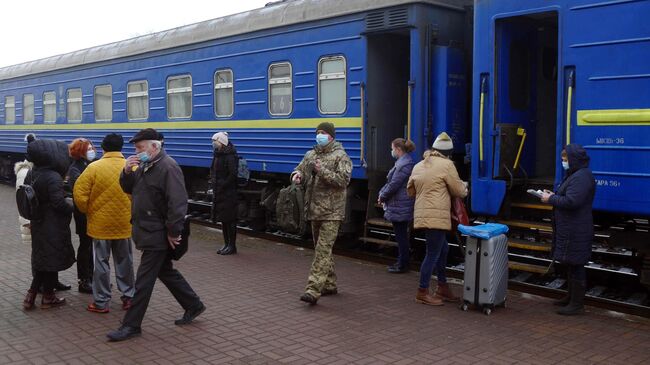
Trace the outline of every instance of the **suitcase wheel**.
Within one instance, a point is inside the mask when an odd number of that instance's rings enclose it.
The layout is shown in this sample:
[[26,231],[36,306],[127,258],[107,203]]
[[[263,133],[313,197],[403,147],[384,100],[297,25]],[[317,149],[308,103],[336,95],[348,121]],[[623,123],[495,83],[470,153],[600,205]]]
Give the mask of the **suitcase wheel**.
[[460,309],[463,311],[467,311],[468,309],[468,303],[465,302],[461,304],[459,308]]
[[483,308],[483,313],[486,315],[490,315],[492,311],[492,309],[488,307],[484,307],[486,308]]

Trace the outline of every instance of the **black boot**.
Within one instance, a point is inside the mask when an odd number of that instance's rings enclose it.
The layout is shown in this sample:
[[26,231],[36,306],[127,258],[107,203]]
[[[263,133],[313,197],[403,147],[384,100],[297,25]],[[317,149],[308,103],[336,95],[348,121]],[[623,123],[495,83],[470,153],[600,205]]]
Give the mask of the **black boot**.
[[80,279],[79,282],[78,290],[80,293],[93,294],[92,285],[92,283],[90,279]]
[[236,222],[228,223],[229,227],[227,233],[228,238],[226,242],[226,247],[221,251],[221,255],[230,255],[235,254],[237,253],[236,244],[236,232],[237,234]]
[[218,250],[217,249],[217,254],[223,255],[222,254],[224,253],[228,246],[229,238],[229,225],[226,224],[222,222],[222,231],[224,239],[224,246]]
[[572,287],[570,301],[568,305],[558,310],[557,313],[561,315],[575,315],[584,313],[584,299],[586,288],[585,282],[582,281],[572,280],[570,284]]

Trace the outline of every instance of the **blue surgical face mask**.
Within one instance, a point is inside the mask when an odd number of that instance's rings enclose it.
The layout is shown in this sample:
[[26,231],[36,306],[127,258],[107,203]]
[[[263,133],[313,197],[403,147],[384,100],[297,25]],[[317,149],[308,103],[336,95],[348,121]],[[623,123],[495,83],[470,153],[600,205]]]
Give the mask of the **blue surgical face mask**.
[[150,156],[149,155],[145,150],[137,155],[140,161],[140,163],[145,163],[149,161],[150,160]]
[[328,144],[329,143],[329,139],[327,135],[323,134],[317,134],[316,137],[316,141],[319,146],[324,146]]
[[562,166],[564,170],[568,170],[569,168],[569,162],[567,161],[562,161]]
[[397,156],[397,155],[393,149],[391,149],[391,154],[392,158],[396,159],[400,156]]
[[96,157],[96,152],[93,150],[88,150],[86,155],[86,159],[89,161],[93,161]]

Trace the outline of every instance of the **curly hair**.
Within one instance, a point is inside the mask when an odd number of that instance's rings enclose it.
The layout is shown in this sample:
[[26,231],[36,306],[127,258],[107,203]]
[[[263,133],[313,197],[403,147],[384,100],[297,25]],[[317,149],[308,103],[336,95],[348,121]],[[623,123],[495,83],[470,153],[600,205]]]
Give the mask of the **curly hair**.
[[80,159],[85,158],[89,146],[93,145],[88,139],[82,138],[77,138],[72,141],[68,146],[69,152],[70,157],[76,160]]

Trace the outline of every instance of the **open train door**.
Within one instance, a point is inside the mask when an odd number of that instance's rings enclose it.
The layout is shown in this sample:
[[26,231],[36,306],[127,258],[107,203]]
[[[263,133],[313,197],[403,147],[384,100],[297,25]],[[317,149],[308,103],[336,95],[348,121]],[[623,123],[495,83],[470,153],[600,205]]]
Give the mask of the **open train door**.
[[516,186],[552,187],[556,174],[557,126],[558,114],[557,107],[558,85],[558,16],[556,12],[546,12],[505,18],[496,20],[496,82],[495,119],[496,141],[493,171],[494,178],[506,180],[509,188]]
[[499,18],[495,20],[494,77],[487,74],[479,75],[479,94],[481,100],[478,115],[479,165],[478,176],[473,185],[477,197],[489,196],[489,199],[472,199],[472,208],[481,213],[496,215],[503,209],[504,198],[514,201],[531,199],[524,193],[528,188],[540,189],[551,188],[561,173],[557,168],[557,154],[564,142],[562,134],[558,135],[558,121],[562,119],[558,110],[558,80],[562,80],[558,75],[558,12],[543,12]]

